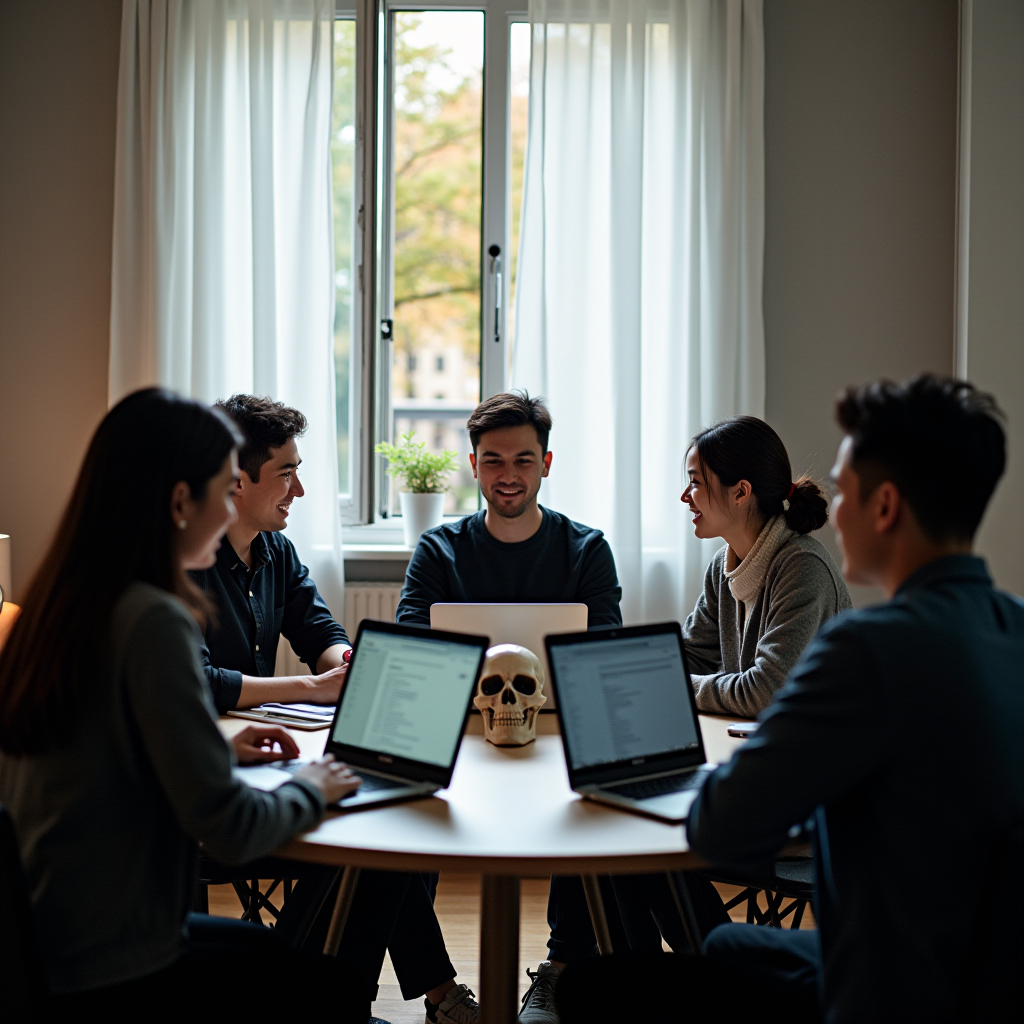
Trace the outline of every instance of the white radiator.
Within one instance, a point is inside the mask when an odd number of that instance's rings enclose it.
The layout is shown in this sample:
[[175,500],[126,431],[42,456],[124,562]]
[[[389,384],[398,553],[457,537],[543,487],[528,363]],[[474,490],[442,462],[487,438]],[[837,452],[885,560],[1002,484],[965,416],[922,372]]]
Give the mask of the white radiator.
[[[402,587],[401,583],[354,583],[345,586],[345,604],[343,625],[351,641],[355,640],[359,625],[364,618],[394,621]],[[300,661],[288,642],[282,637],[279,644],[275,671],[275,675],[296,675],[309,673],[312,669]]]

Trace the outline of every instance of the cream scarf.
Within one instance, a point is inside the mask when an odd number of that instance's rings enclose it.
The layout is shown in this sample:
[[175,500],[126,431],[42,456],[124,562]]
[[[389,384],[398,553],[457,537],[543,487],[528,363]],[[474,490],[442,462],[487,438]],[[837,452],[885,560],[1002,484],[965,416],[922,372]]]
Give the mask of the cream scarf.
[[745,606],[755,600],[763,588],[769,568],[777,553],[796,533],[787,526],[784,516],[779,515],[770,519],[765,525],[747,556],[740,563],[730,545],[726,557],[726,576],[732,596]]

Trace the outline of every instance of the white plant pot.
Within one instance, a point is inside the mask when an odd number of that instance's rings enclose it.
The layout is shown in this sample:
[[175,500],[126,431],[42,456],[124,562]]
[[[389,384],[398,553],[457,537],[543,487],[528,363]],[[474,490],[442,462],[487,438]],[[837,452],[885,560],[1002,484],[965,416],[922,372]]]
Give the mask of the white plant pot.
[[423,532],[443,523],[445,493],[417,493],[401,491],[400,495],[405,543],[408,548],[415,548]]

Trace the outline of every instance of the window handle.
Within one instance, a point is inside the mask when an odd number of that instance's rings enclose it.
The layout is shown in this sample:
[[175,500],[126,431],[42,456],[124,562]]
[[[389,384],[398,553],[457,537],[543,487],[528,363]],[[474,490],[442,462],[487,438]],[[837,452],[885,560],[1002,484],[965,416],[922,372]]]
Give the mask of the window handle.
[[490,258],[490,272],[494,279],[495,290],[494,301],[494,330],[493,341],[499,344],[501,336],[500,332],[503,289],[502,282],[502,260],[500,247],[493,243],[488,250]]

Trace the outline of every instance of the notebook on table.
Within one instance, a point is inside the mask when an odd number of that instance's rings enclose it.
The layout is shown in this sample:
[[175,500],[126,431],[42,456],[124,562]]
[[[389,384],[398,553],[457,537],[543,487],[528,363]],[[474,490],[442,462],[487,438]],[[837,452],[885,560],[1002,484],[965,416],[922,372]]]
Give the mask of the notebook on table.
[[671,822],[684,821],[703,781],[716,766],[708,764],[679,624],[669,623],[546,637],[554,687],[558,696],[558,717],[571,787],[583,797]]
[[[369,620],[361,622],[345,683],[332,719],[324,752],[350,765],[363,781],[359,789],[337,803],[339,807],[358,809],[427,796],[450,785],[473,693],[489,643],[488,638]],[[237,776],[256,788],[273,789],[287,781],[308,762],[298,761],[235,769]]]

